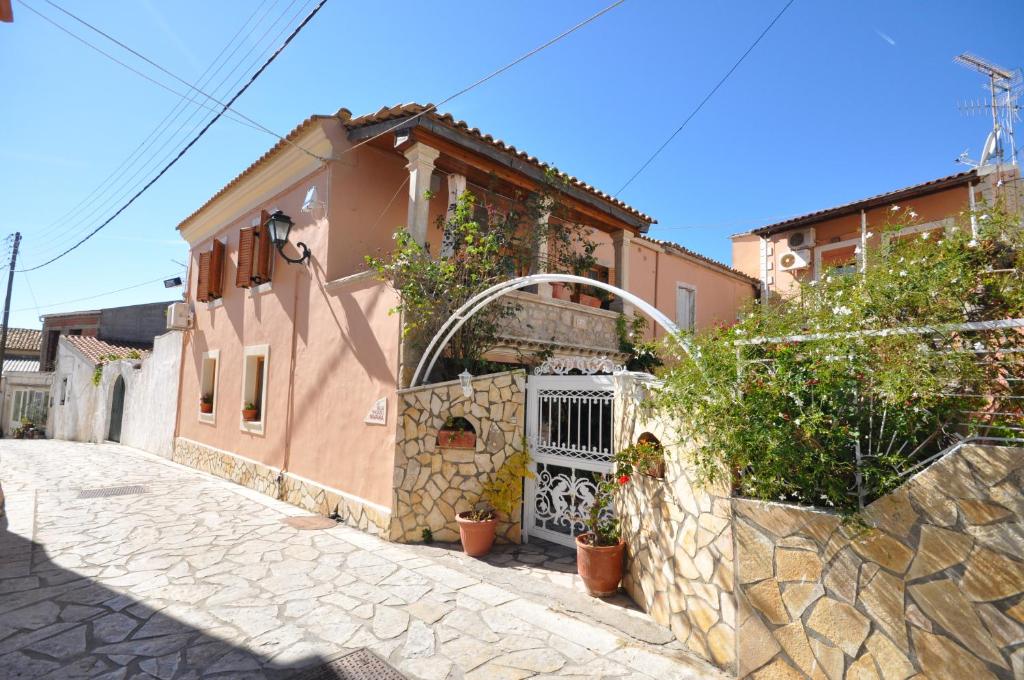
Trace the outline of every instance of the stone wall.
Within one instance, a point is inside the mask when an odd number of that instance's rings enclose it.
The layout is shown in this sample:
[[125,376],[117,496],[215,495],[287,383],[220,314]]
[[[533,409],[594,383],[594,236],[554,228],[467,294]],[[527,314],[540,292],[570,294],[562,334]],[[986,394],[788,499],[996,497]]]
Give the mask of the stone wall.
[[[390,532],[390,540],[406,542],[421,541],[423,528],[429,528],[437,541],[459,541],[457,513],[473,508],[480,498],[484,485],[512,453],[521,449],[524,435],[526,376],[522,370],[475,377],[472,381],[473,395],[465,398],[458,380],[399,391],[394,484],[395,492]],[[477,433],[475,450],[441,448],[437,446],[437,433],[449,416],[466,418]],[[520,542],[521,526],[518,513],[514,521],[498,521],[498,541]]]
[[864,514],[866,527],[845,526],[836,515],[786,505],[735,499],[733,505],[739,598],[738,669],[739,678],[877,678],[900,680],[914,676],[974,680],[1024,677],[1024,448],[968,446],[948,454],[891,494],[871,504]]
[[281,470],[183,437],[178,437],[170,457],[173,461],[231,481],[277,499],[282,500],[312,512],[327,516],[336,514],[340,521],[373,534],[385,533],[390,523],[390,510],[365,500]]
[[627,548],[627,569],[622,585],[637,604],[657,622],[667,626],[688,649],[731,672],[735,664],[735,601],[733,593],[733,569],[734,559],[729,492],[727,488],[702,488],[695,483],[693,469],[687,462],[679,434],[669,430],[663,421],[648,418],[639,406],[650,378],[627,374],[616,376],[615,434],[617,451],[635,442],[642,433],[649,432],[657,437],[666,450],[665,479],[656,479],[639,473],[617,493],[616,506]]
[[501,336],[517,345],[529,346],[535,344],[572,347],[572,354],[598,354],[619,355],[619,340],[616,328],[618,313],[528,293],[516,292],[506,296],[508,301],[519,305],[521,309],[518,314],[502,321]]

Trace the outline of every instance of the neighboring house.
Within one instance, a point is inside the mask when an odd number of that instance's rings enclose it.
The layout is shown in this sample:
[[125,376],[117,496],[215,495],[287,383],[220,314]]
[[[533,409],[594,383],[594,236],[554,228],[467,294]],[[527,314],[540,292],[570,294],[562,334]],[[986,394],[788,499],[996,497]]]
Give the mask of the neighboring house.
[[66,336],[59,339],[52,389],[49,436],[59,439],[94,442],[115,441],[165,456],[170,455],[177,401],[177,389],[181,352],[181,331],[171,331],[155,338],[151,347],[117,345],[87,336]]
[[1019,212],[1024,204],[1024,189],[1017,167],[990,165],[804,215],[732,236],[733,268],[760,280],[763,291],[776,294],[786,294],[796,289],[798,281],[813,280],[830,266],[853,271],[859,268],[863,245],[881,239],[887,225],[911,212],[916,215],[914,224],[898,233],[905,235],[952,228],[957,222],[977,223],[965,214],[984,204],[993,205],[1000,201],[1006,209]]
[[[386,528],[394,494],[397,389],[406,385],[417,358],[404,353],[399,315],[388,313],[398,302],[395,292],[367,271],[365,256],[391,250],[395,228],[402,225],[434,254],[442,252],[442,232],[434,226],[464,190],[481,197],[537,190],[551,166],[448,116],[411,103],[355,118],[346,110],[307,119],[178,226],[191,248],[187,301],[193,308],[191,328],[185,333],[174,459],[275,494],[286,484],[304,485],[302,492],[321,499],[325,490],[345,499],[342,518],[363,525]],[[593,275],[643,297],[688,328],[733,321],[740,306],[755,295],[755,281],[680,247],[643,238],[654,219],[576,178],[568,177],[557,198],[573,221],[593,229],[598,266]],[[502,327],[505,344],[490,358],[513,364],[529,351],[569,356],[621,358],[616,323],[620,309],[631,314],[628,304],[600,310],[554,297],[558,292],[546,284],[513,294],[522,311]],[[278,209],[295,221],[283,253],[295,259],[301,241],[313,254],[306,264],[290,264],[271,247],[265,221]],[[213,399],[212,414],[199,411],[203,395]],[[257,419],[243,420],[242,407],[253,404]]]
[[43,315],[39,318],[43,321],[42,339],[39,357],[42,371],[52,371],[57,354],[58,339],[62,336],[77,336],[94,337],[113,344],[150,345],[155,337],[166,331],[166,311],[170,302],[155,302],[112,308]]
[[47,422],[49,385],[49,377],[39,373],[39,358],[41,339],[41,331],[36,329],[10,328],[8,332],[5,356],[0,383],[0,401],[3,415],[0,424],[0,432],[9,433],[20,426],[24,418],[41,428],[45,428]]

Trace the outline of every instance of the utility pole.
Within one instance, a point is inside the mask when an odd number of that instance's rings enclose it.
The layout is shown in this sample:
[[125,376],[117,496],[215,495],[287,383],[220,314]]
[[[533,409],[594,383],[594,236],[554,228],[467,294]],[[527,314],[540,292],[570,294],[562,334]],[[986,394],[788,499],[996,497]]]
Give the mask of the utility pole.
[[21,237],[20,232],[15,232],[14,239],[9,269],[9,274],[5,301],[3,313],[2,330],[0,330],[0,373],[2,373],[3,364],[6,357],[6,345],[8,334],[8,326],[13,283],[17,256]]

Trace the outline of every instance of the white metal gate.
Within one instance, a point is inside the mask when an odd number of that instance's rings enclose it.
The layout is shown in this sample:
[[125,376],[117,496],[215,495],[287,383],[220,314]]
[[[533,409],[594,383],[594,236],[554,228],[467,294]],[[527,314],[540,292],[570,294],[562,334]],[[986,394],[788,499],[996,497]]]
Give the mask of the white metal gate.
[[596,478],[612,470],[614,384],[612,376],[537,376],[528,378],[526,428],[536,479],[527,479],[525,498],[524,539],[534,536],[569,546],[574,546],[574,536],[584,529],[582,517],[588,513],[596,492]]

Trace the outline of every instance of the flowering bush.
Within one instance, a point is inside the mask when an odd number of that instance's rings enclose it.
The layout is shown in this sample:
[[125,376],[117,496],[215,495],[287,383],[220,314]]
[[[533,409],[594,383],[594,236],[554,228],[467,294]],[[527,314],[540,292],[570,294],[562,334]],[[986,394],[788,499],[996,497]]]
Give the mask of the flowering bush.
[[[910,213],[895,213],[890,237],[868,250],[864,272],[844,275],[827,271],[816,281],[802,281],[794,296],[753,306],[735,326],[710,330],[693,338],[688,352],[676,346],[677,363],[664,372],[665,386],[653,399],[661,413],[677,419],[693,437],[694,460],[703,481],[730,480],[738,493],[753,498],[832,506],[844,513],[854,513],[862,502],[884,494],[900,483],[911,465],[943,447],[966,411],[1013,409],[990,409],[994,402],[970,396],[986,388],[1020,389],[1019,383],[1005,381],[1006,361],[978,361],[979,353],[968,335],[943,330],[944,325],[1024,316],[1024,252],[1018,220],[994,209],[983,216],[976,239],[966,226],[944,233],[895,234],[915,219]],[[986,349],[1021,344],[1019,332],[1008,331],[985,337]],[[1020,355],[1005,355],[1018,364]],[[891,333],[899,328],[917,331]]]

